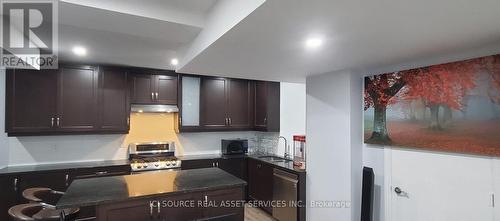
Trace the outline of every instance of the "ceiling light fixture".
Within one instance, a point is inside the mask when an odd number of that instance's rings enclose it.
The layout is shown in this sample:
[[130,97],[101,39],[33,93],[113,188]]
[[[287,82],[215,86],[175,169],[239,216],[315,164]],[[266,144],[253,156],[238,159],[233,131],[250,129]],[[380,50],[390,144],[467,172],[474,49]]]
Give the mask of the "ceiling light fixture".
[[178,59],[177,58],[173,58],[172,60],[171,58],[171,64],[174,66],[178,65]]
[[310,49],[318,48],[318,47],[322,45],[323,41],[321,38],[317,37],[311,37],[313,38],[308,38],[305,43],[305,46]]
[[87,49],[85,47],[79,46],[74,46],[72,50],[73,53],[78,56],[85,56],[87,53]]

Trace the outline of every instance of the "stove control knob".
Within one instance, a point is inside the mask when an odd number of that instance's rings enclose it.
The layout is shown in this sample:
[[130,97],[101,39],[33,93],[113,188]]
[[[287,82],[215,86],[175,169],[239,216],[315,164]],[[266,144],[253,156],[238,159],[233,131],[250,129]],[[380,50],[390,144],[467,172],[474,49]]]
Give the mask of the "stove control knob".
[[143,168],[148,168],[148,165],[147,164],[143,164]]
[[169,161],[167,161],[166,165],[169,166],[171,165],[171,162]]
[[159,164],[157,163],[153,165],[156,167],[159,167]]
[[172,166],[176,166],[177,164],[176,160],[175,162],[174,160],[171,164]]
[[137,169],[141,169],[142,167],[142,165],[138,164],[135,166]]

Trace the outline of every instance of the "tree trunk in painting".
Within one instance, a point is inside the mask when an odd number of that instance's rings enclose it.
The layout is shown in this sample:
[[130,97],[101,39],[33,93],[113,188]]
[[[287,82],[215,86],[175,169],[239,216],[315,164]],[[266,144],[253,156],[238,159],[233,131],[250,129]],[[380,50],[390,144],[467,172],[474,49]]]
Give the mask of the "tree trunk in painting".
[[374,119],[373,130],[371,138],[369,140],[370,142],[386,144],[390,144],[391,140],[388,135],[386,123],[386,111],[387,107],[382,105],[376,105],[374,109]]
[[435,130],[440,130],[442,129],[440,125],[439,118],[439,113],[440,105],[431,105],[430,108],[431,115],[430,124],[430,129]]
[[449,106],[445,105],[443,105],[443,115],[442,124],[444,127],[448,127],[451,123],[453,116],[452,110]]

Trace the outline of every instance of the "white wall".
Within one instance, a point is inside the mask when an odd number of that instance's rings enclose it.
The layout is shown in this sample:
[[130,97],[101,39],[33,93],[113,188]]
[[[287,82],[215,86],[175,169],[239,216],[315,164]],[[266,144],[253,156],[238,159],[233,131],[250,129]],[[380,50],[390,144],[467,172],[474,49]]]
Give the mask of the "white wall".
[[0,67],[0,128],[2,128],[0,131],[0,168],[2,168],[8,165],[9,154],[9,150],[8,139],[6,133],[4,132],[5,118],[5,104],[5,91],[5,69],[2,67]]
[[[291,151],[293,147],[293,135],[305,135],[306,115],[306,85],[298,83],[281,83],[280,88],[280,131],[279,136],[282,136],[286,138],[290,147]],[[279,156],[284,154],[284,142],[281,138],[280,141],[278,151]]]
[[[358,120],[352,119],[351,115],[358,111],[352,109],[360,105],[357,101],[355,105],[350,101],[359,95],[351,94],[351,90],[359,89],[359,82],[352,78],[349,72],[338,72],[308,77],[306,85],[307,89],[306,129],[307,137],[307,192],[308,200],[315,202],[337,202],[346,201],[356,208],[359,204],[359,194],[354,189],[361,187],[359,175],[352,175],[361,169],[361,141],[351,139],[351,135],[358,134],[359,128],[355,126],[351,128],[351,124],[362,123]],[[322,208],[309,206],[307,210],[307,220],[357,220],[357,209],[347,208]]]

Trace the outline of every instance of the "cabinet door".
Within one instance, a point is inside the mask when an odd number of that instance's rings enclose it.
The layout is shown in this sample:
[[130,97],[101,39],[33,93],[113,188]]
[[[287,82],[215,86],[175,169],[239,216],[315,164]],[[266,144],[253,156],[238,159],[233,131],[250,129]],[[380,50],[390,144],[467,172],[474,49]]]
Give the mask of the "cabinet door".
[[155,82],[152,77],[152,75],[146,74],[133,74],[131,78],[131,86],[130,84],[131,89],[132,101],[131,103],[136,104],[150,104],[154,102],[154,90],[155,86],[154,82]]
[[280,82],[271,82],[257,81],[255,84],[255,129],[261,131],[276,132],[280,131]]
[[218,162],[219,168],[241,179],[247,180],[246,179],[246,165],[245,158],[229,158],[227,159],[219,159]]
[[186,193],[188,194],[183,194],[171,196],[161,200],[161,202],[163,205],[160,209],[160,219],[163,221],[180,221],[197,220],[203,217],[203,208],[199,207],[198,202],[202,201],[202,193]]
[[155,102],[159,103],[160,104],[173,105],[177,104],[177,99],[178,95],[177,92],[178,82],[178,78],[176,74],[174,75],[156,75],[155,77],[156,81]]
[[181,81],[181,100],[180,104],[181,108],[180,113],[181,111],[181,118],[180,123],[181,129],[188,127],[198,128],[200,125],[200,92],[201,78],[192,76],[182,76]]
[[[267,164],[261,162],[253,159],[249,159],[248,164],[248,177],[249,187],[248,185],[249,197],[252,199],[266,201],[271,201],[273,198],[273,168]],[[264,210],[272,214],[272,207],[265,207]]]
[[222,217],[226,218],[220,220],[233,220],[244,221],[244,208],[242,204],[240,205],[231,206],[227,205],[228,202],[232,202],[241,201],[244,199],[243,192],[243,188],[234,188],[232,189],[225,189],[212,191],[204,193],[206,197],[205,199],[213,205],[216,205],[212,207],[207,207],[204,211],[204,218]]
[[201,83],[201,101],[200,99],[201,107],[201,111],[200,115],[201,119],[201,125],[206,128],[209,129],[225,128],[227,124],[226,93],[227,84],[227,80],[223,78],[207,77],[203,77]]
[[137,200],[135,201],[121,202],[109,204],[104,204],[97,207],[97,221],[139,221],[160,220],[157,212],[157,208],[152,208],[149,200]]
[[264,128],[266,127],[267,119],[267,82],[261,81],[257,81],[255,84],[255,126]]
[[252,128],[252,111],[253,107],[252,102],[253,102],[250,89],[250,81],[246,80],[236,79],[230,79],[228,85],[229,89],[227,95],[227,99],[228,105],[227,107],[229,120],[229,124],[231,128],[239,128],[241,129]]
[[1,177],[0,178],[0,186],[2,187],[2,191],[0,191],[0,220],[10,220],[10,217],[7,212],[9,208],[15,205],[19,204],[18,199],[18,193],[17,188],[16,186],[18,181],[15,181],[16,177],[7,176],[3,176]]
[[199,160],[183,160],[181,164],[181,168],[182,170],[193,169],[207,168],[214,167],[215,165],[215,160],[211,159],[201,159]]
[[129,129],[129,114],[130,108],[128,94],[127,73],[121,69],[104,68],[100,71],[99,90],[99,103],[98,107],[99,111],[99,130],[108,131],[127,132]]
[[54,130],[53,124],[55,122],[57,95],[57,70],[42,70],[38,71],[30,70],[23,70],[7,70],[6,113],[6,131],[10,133],[13,132],[48,132]]
[[59,131],[69,131],[73,132],[80,131],[91,131],[96,129],[98,117],[97,117],[97,103],[98,73],[94,67],[86,66],[67,66],[60,68],[59,79],[58,104],[58,113],[56,123]]

